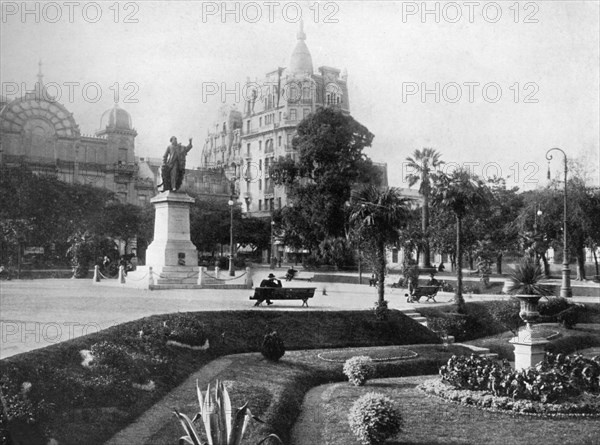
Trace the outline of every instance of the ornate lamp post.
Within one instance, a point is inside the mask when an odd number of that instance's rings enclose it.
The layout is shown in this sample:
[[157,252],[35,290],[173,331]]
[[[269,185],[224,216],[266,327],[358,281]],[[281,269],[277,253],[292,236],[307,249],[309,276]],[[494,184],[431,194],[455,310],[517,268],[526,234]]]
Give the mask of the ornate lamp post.
[[568,253],[567,236],[567,176],[568,170],[566,153],[561,148],[551,148],[546,153],[546,158],[548,161],[548,179],[550,179],[550,170],[549,168],[550,162],[553,158],[550,152],[556,150],[563,154],[564,160],[564,181],[563,224],[563,257],[562,278],[562,282],[560,292],[560,296],[564,298],[572,298],[572,290],[570,282],[570,273]]
[[230,245],[229,268],[229,276],[235,276],[234,259],[234,255],[233,232],[233,209],[235,203],[233,199],[234,198],[233,194],[228,202],[230,209]]
[[270,260],[269,258],[271,268],[275,268],[275,259],[276,257],[274,247],[274,230],[275,222],[272,218],[274,217],[271,217],[271,245]]

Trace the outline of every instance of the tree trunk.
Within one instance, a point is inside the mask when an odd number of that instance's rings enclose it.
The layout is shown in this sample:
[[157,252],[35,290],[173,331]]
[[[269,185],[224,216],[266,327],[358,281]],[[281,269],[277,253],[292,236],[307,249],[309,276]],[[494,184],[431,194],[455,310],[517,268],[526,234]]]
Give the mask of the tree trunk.
[[502,274],[502,261],[503,255],[502,253],[498,253],[497,255],[496,264],[497,274]]
[[543,262],[544,276],[547,278],[551,277],[550,276],[550,267],[545,253],[543,253],[541,254],[542,264]]
[[378,278],[377,276],[378,282],[378,301],[380,307],[383,304],[384,298],[384,285],[386,266],[385,247],[385,243],[379,243],[378,248]]
[[457,281],[456,292],[454,298],[459,313],[463,312],[464,308],[464,299],[462,293],[463,284],[462,281],[462,260],[461,237],[462,220],[457,214],[456,219],[456,271]]
[[430,252],[429,240],[426,234],[427,232],[429,220],[429,209],[428,196],[424,195],[423,197],[422,218],[422,231],[425,238],[423,245],[420,267],[427,268],[431,267]]
[[474,261],[472,251],[469,251],[468,253],[468,257],[470,271],[474,269]]
[[593,247],[592,250],[593,255],[595,264],[596,278],[599,278],[600,276],[599,265],[595,247]]
[[577,276],[576,280],[579,281],[583,281],[586,279],[585,266],[585,252],[584,248],[579,248],[576,250],[577,270]]

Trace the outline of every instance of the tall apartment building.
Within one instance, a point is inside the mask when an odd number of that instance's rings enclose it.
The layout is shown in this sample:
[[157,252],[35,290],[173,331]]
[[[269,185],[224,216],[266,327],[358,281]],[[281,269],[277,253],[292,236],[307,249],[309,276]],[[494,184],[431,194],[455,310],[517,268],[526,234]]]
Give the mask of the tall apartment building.
[[252,82],[248,79],[242,91],[243,99],[243,111],[234,106],[223,106],[214,125],[209,131],[202,153],[202,166],[209,168],[223,168],[231,181],[234,192],[241,204],[244,213],[258,217],[266,217],[275,209],[285,206],[287,202],[285,188],[274,184],[269,175],[269,166],[281,156],[295,158],[296,154],[292,146],[292,139],[301,120],[320,106],[334,106],[349,114],[350,108],[347,84],[347,74],[336,68],[321,66],[315,72],[311,54],[305,42],[306,36],[301,21],[296,43],[287,68],[279,67],[267,73],[263,80]]

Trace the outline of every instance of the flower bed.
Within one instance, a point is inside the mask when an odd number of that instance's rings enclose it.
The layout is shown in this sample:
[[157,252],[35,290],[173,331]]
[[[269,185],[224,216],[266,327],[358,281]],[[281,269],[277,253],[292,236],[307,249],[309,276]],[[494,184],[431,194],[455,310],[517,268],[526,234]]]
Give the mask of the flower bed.
[[374,348],[356,348],[323,352],[318,354],[319,358],[325,361],[343,363],[347,360],[355,356],[366,356],[375,362],[382,362],[409,359],[417,357],[417,353],[408,349],[399,347],[393,348],[387,347],[382,349]]
[[428,394],[439,397],[445,400],[467,406],[471,406],[495,412],[509,412],[517,414],[544,417],[600,417],[600,396],[588,394],[560,403],[545,403],[528,400],[516,400],[510,397],[496,396],[489,391],[478,391],[463,389],[456,389],[440,380],[433,380],[422,384],[418,388]]

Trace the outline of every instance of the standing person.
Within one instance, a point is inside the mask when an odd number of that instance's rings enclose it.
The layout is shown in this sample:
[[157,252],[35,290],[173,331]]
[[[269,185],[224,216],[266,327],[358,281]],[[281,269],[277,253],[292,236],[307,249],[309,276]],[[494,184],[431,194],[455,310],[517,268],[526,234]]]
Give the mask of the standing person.
[[161,170],[163,192],[168,190],[177,191],[181,186],[185,171],[186,159],[187,153],[192,149],[192,138],[189,139],[189,143],[187,147],[184,147],[178,143],[177,138],[174,136],[169,139],[171,143],[167,148],[163,156],[163,163]]
[[[260,284],[260,287],[282,288],[282,284],[281,281],[277,279],[273,273],[270,273],[267,278],[268,279],[263,279]],[[268,305],[269,305],[273,304],[272,303],[267,297],[266,301]],[[257,304],[259,304],[258,301]]]

